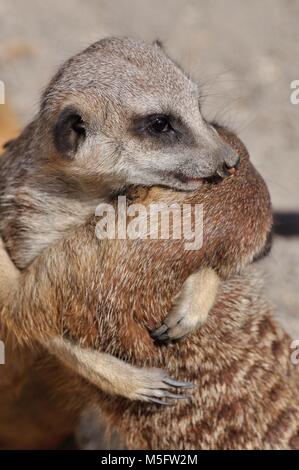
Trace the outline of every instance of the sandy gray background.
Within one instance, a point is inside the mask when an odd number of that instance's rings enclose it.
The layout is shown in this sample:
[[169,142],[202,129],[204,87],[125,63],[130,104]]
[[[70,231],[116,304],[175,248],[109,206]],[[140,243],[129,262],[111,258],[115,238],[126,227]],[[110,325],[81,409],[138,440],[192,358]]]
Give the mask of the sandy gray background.
[[[0,79],[5,82],[7,95],[22,124],[28,122],[37,109],[40,92],[59,65],[68,57],[96,40],[108,35],[132,35],[151,41],[157,38],[162,40],[170,54],[183,65],[202,86],[205,113],[236,130],[247,145],[253,161],[268,183],[275,209],[299,210],[299,161],[298,157],[299,135],[299,105],[292,105],[290,101],[290,82],[299,78],[299,0],[162,0],[84,0],[0,0]],[[299,239],[286,240],[276,239],[271,257],[263,264],[268,292],[279,309],[280,314],[293,336],[299,338]]]

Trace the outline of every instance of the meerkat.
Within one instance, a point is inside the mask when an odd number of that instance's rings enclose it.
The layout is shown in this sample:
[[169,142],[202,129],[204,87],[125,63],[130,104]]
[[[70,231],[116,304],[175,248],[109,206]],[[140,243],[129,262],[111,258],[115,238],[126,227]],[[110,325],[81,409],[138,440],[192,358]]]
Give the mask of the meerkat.
[[[41,252],[87,219],[95,210],[100,201],[107,200],[129,185],[161,185],[180,190],[191,191],[197,189],[207,178],[232,176],[238,163],[238,155],[203,118],[199,106],[197,86],[167,56],[158,44],[150,45],[132,39],[110,38],[97,42],[65,63],[51,81],[42,97],[40,110],[37,116],[25,129],[19,138],[10,143],[0,161],[0,232],[11,258],[19,269],[25,270]],[[213,270],[208,269],[187,280],[173,310],[167,317],[164,324],[154,333],[157,340],[176,339],[196,329],[205,319],[215,299],[219,280]],[[101,370],[105,370],[96,382],[105,382],[104,388],[125,393],[119,383],[132,376],[131,398],[141,398],[147,394],[146,401],[152,393],[154,399],[163,387],[169,396],[169,386],[183,387],[184,384],[173,381],[161,371],[138,371],[119,361],[99,355],[95,368],[95,375]],[[34,337],[45,346],[53,338],[53,347],[58,355],[61,346],[61,358],[77,368],[79,354],[75,348],[71,354],[69,343],[46,335],[45,321],[27,311],[16,319],[7,315],[3,319],[23,342]],[[191,310],[191,300],[196,300],[201,308]],[[8,261],[3,260],[2,274],[7,269]],[[113,371],[115,369],[115,384],[111,386]]]
[[[270,200],[266,186],[249,161],[246,149],[234,135],[223,129],[218,131],[226,141],[235,146],[241,157],[239,170],[235,177],[213,186],[204,186],[194,193],[176,193],[162,188],[149,190],[145,202],[149,204],[158,199],[188,203],[204,202],[206,218],[206,248],[195,253],[185,251],[182,240],[139,242],[135,240],[110,240],[100,247],[94,236],[95,223],[93,219],[68,235],[64,241],[46,249],[22,275],[23,303],[38,315],[39,307],[32,299],[33,279],[40,278],[42,291],[36,293],[51,309],[51,316],[55,316],[75,300],[77,308],[70,316],[72,320],[67,324],[69,337],[82,340],[82,345],[99,348],[138,365],[157,366],[162,365],[179,374],[198,383],[191,400],[166,408],[132,404],[125,400],[98,397],[101,407],[112,424],[121,432],[128,447],[149,449],[262,448],[295,447],[298,443],[298,373],[290,363],[289,338],[274,323],[269,316],[269,305],[259,297],[257,286],[247,277],[234,279],[222,286],[219,299],[206,325],[183,343],[161,348],[154,345],[149,332],[162,321],[176,294],[190,275],[202,266],[211,266],[224,277],[235,272],[267,251],[272,221]],[[70,399],[81,405],[88,386],[74,380],[61,384],[57,393],[62,393],[66,409]],[[75,280],[69,266],[80,257],[84,276],[78,271]],[[10,299],[16,312],[23,306],[17,291],[13,292]],[[149,302],[148,309],[140,309],[146,295],[150,297],[157,295],[156,303]],[[121,291],[121,279],[126,279],[129,286],[125,293]],[[86,283],[93,288],[86,304]],[[57,286],[63,286],[63,296],[57,296]],[[91,316],[94,320],[94,330],[90,332]],[[49,387],[55,378],[48,375]],[[101,272],[102,283],[96,282]],[[101,291],[110,292],[105,298]],[[73,416],[73,406],[68,412]],[[112,256],[105,256],[103,249]],[[111,285],[117,289],[106,289]],[[45,264],[52,268],[45,270]]]

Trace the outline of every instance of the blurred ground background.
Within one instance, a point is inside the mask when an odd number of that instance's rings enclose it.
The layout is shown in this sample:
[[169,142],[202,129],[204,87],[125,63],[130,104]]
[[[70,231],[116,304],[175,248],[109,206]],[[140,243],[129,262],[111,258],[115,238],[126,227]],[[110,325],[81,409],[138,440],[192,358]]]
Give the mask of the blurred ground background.
[[[253,161],[268,183],[275,209],[299,211],[299,107],[290,103],[290,83],[299,77],[299,0],[163,0],[63,0],[0,0],[0,78],[6,85],[7,106],[0,105],[0,143],[16,133],[17,129],[29,121],[37,110],[40,93],[55,70],[67,57],[106,35],[132,35],[151,41],[158,38],[162,40],[167,50],[201,84],[205,115],[214,118],[236,130],[249,149]],[[299,339],[299,237],[291,239],[276,238],[271,256],[262,265],[269,295],[278,308],[279,316],[293,336]]]

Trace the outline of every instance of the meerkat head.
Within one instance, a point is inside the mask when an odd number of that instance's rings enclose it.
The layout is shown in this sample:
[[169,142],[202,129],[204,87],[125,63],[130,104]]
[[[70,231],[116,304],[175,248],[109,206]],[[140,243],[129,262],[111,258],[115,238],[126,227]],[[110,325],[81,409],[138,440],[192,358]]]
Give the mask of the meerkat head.
[[150,44],[127,38],[111,38],[99,41],[66,62],[58,72],[43,95],[40,121],[52,138],[51,143],[56,162],[61,160],[63,167],[79,175],[110,179],[117,189],[127,185],[162,185],[178,189],[193,190],[202,184],[203,179],[216,175],[223,177],[230,174],[238,163],[238,154],[218,136],[217,130],[204,119],[201,113],[198,86],[165,54],[159,43]]

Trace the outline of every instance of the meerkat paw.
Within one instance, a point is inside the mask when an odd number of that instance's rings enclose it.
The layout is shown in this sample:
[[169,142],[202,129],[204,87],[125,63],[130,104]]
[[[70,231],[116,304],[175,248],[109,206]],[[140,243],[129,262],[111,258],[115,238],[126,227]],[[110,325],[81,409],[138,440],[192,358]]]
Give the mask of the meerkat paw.
[[5,299],[14,284],[16,280],[19,275],[19,271],[18,270],[10,258],[6,250],[3,242],[0,237],[0,299]]
[[5,246],[1,237],[0,238],[0,271],[1,275],[6,277],[7,278],[18,276],[19,272],[18,270],[10,258],[6,250]]
[[216,296],[219,283],[219,278],[213,269],[205,268],[189,277],[185,282],[179,295],[176,300],[175,306],[158,329],[152,332],[152,337],[159,342],[167,342],[177,340],[196,330],[207,320],[208,314],[214,303]]
[[206,320],[209,312],[194,311],[193,306],[189,302],[185,302],[185,303],[175,306],[168,316],[166,318],[161,326],[150,335],[158,342],[168,342],[177,340],[182,338],[190,333],[196,331]]
[[159,404],[162,405],[171,405],[175,404],[176,400],[189,398],[188,394],[176,393],[182,390],[194,388],[193,383],[178,381],[173,379],[168,376],[166,372],[161,369],[151,368],[141,368],[134,371],[130,378],[130,389],[127,397],[132,400],[136,400]]

